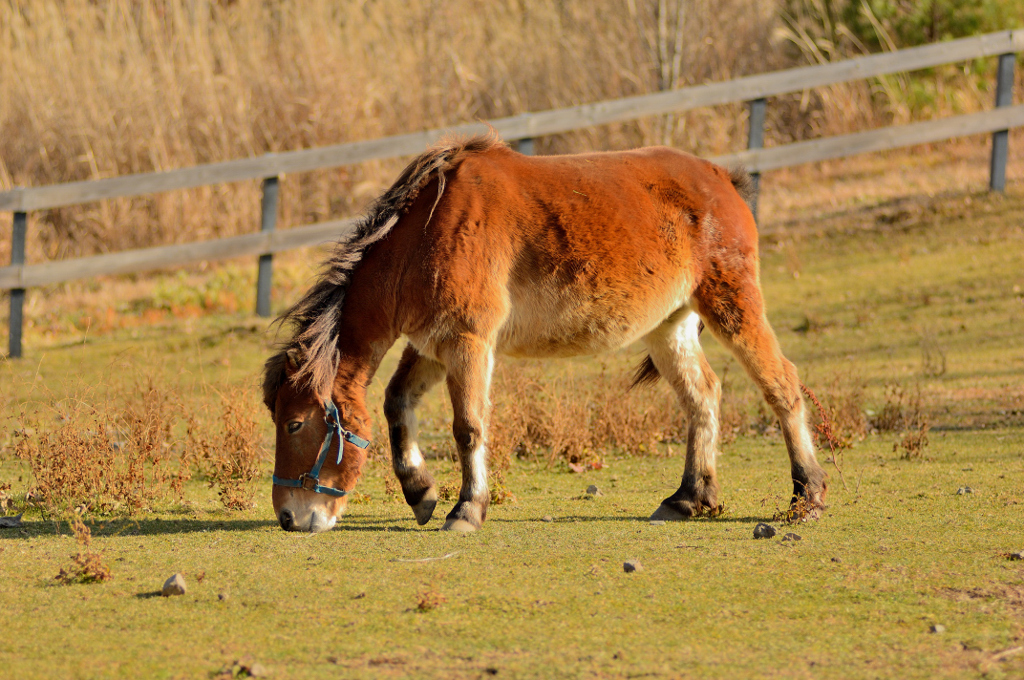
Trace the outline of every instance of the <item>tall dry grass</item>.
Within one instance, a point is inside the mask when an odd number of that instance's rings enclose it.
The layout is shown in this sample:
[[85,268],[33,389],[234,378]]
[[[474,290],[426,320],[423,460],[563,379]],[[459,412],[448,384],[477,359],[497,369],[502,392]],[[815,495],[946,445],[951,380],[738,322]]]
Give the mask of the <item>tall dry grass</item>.
[[197,477],[216,488],[222,504],[230,510],[252,507],[257,481],[265,476],[268,453],[261,411],[254,390],[233,388],[231,397],[211,394],[205,385],[197,389],[181,389],[165,386],[157,376],[144,379],[112,379],[110,383],[72,387],[66,396],[43,395],[6,412],[3,422],[11,438],[0,447],[0,460],[10,454],[28,464],[33,478],[23,504],[36,506],[50,516],[60,518],[72,514],[133,515],[167,502],[182,503],[185,483]]
[[[28,3],[6,0],[0,6],[0,187],[31,186],[152,171],[349,141],[648,92],[785,66],[787,59],[772,40],[777,23],[772,2],[689,0],[511,0],[486,4],[473,0],[322,0],[299,3],[192,0],[113,0],[101,3],[55,0]],[[190,241],[253,231],[258,223],[259,195],[256,181],[46,211],[30,216],[29,260],[38,261],[155,244]],[[540,151],[548,153],[670,142],[702,153],[722,150],[738,140],[745,125],[742,105],[718,111],[655,118],[540,140]],[[393,177],[401,160],[309,173],[285,178],[282,188],[282,228],[357,211]],[[10,224],[5,219],[0,258],[8,258]]]
[[[837,28],[823,12],[820,0],[507,0],[312,0],[294,4],[257,0],[38,0],[0,0],[0,187],[33,186],[184,167],[275,152],[333,144],[644,93],[850,56],[868,49],[855,40],[835,40]],[[30,216],[29,262],[252,232],[259,222],[259,186],[252,181],[38,212]],[[767,124],[768,144],[906,120],[916,111],[971,110],[991,99],[978,78],[956,76],[956,68],[922,90],[902,78],[844,85],[772,99]],[[668,143],[705,155],[744,145],[746,108],[737,104],[590,129],[538,140],[541,154]],[[396,174],[401,159],[288,176],[282,183],[281,227],[358,212]],[[10,221],[0,219],[0,262],[9,258]],[[896,47],[879,23],[880,44]]]

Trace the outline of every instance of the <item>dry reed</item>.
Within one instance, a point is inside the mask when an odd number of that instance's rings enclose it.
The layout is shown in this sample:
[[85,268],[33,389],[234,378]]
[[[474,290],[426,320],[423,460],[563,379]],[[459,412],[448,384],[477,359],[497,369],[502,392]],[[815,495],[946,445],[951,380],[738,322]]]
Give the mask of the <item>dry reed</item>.
[[[0,188],[39,185],[152,171],[369,138],[726,79],[804,62],[782,35],[777,2],[684,0],[521,0],[515,3],[329,0],[289,5],[253,0],[113,0],[99,4],[56,0],[27,3],[8,0],[0,3],[0,59],[8,76],[0,80]],[[258,223],[258,182],[252,181],[46,211],[32,216],[29,261],[252,232]],[[540,139],[539,152],[550,153],[668,143],[706,155],[743,145],[745,107],[738,105],[657,117]],[[384,186],[402,162],[395,160],[296,175],[282,182],[281,227],[355,212]],[[770,107],[768,139],[782,141],[817,133],[830,126],[860,124],[876,110],[868,85],[782,99]]]

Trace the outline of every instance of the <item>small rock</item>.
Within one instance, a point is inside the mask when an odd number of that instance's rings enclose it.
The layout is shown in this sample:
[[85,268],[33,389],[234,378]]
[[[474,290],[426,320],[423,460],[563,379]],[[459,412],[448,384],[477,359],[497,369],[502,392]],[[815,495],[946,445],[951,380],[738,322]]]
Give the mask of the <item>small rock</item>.
[[220,592],[222,593],[218,593],[218,600],[221,601],[227,601],[229,598],[229,594],[225,592]]
[[973,494],[974,492],[972,488],[968,486],[960,487],[957,491],[955,495],[960,495]]
[[249,675],[255,678],[264,677],[268,677],[270,674],[269,670],[259,662],[254,662],[249,666],[248,671]]
[[639,561],[639,560],[634,559],[632,560],[627,560],[623,565],[624,572],[629,573],[643,571],[643,567]]
[[790,532],[785,534],[782,539],[782,541],[798,541],[803,540],[801,536],[795,533]]
[[832,557],[831,560],[832,562],[837,563],[841,563],[842,561],[843,560],[839,557]]
[[666,524],[665,520],[650,520],[649,524],[653,526],[662,526]]
[[161,593],[164,597],[184,595],[186,591],[186,585],[184,577],[181,573],[176,573],[165,581]]
[[5,517],[0,517],[0,528],[20,528],[23,524],[21,520],[23,513],[15,516]]
[[596,485],[589,485],[586,491],[587,495],[596,496],[603,495],[603,494]]
[[1007,556],[1008,559],[1012,561],[1017,561],[1024,560],[1024,551],[1019,551],[1021,552],[1009,553]]
[[754,530],[754,539],[771,538],[777,534],[777,530],[773,527],[764,523],[758,523]]
[[933,624],[929,629],[931,633],[940,634],[946,632],[946,627],[941,624]]
[[546,515],[541,518],[541,521],[546,522],[552,522],[554,521],[553,517],[549,515]]

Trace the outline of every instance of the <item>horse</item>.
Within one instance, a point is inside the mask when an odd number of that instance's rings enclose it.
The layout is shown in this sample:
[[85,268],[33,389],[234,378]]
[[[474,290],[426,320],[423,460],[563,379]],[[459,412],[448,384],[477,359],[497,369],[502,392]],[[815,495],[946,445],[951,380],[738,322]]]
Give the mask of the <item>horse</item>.
[[651,520],[679,520],[717,512],[720,492],[715,465],[719,435],[720,383],[702,352],[699,336],[704,326],[740,360],[780,422],[791,465],[794,506],[813,518],[824,512],[828,477],[817,461],[795,366],[785,358],[767,318],[759,281],[758,235],[750,207],[753,182],[743,169],[728,170],[684,152],[664,147],[558,156],[526,156],[513,151],[493,134],[445,139],[415,158],[368,210],[352,232],[340,238],[312,287],[277,320],[295,331],[264,364],[263,396],[277,429],[272,505],[283,530],[319,532],[333,527],[361,473],[371,428],[365,393],[386,352],[403,335],[408,342],[386,390],[384,403],[394,472],[419,525],[428,523],[438,502],[437,487],[417,443],[416,407],[427,390],[444,379],[454,408],[452,430],[461,467],[461,493],[440,529],[466,532],[480,529],[488,513],[487,434],[490,382],[496,356],[561,357],[595,354],[642,342],[647,352],[634,377],[634,386],[668,380],[688,418],[686,457],[680,486],[651,514]]

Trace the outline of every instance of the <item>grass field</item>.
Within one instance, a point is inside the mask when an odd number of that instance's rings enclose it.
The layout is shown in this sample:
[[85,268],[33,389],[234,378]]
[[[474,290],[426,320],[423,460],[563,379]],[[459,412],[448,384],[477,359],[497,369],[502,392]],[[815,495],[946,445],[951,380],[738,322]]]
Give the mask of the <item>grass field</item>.
[[[603,449],[605,469],[572,475],[559,456],[514,457],[502,483],[515,498],[493,506],[483,531],[456,537],[416,526],[378,449],[347,515],[331,533],[307,536],[280,531],[269,504],[269,467],[264,459],[254,486],[256,507],[231,511],[219,500],[211,469],[199,461],[179,492],[160,486],[136,508],[94,506],[84,514],[93,539],[86,549],[76,542],[65,512],[26,497],[36,484],[18,443],[51,435],[83,413],[83,436],[110,414],[144,410],[150,383],[169,396],[163,407],[167,464],[188,453],[188,417],[207,442],[232,407],[247,413],[260,429],[250,438],[266,450],[272,428],[256,397],[257,373],[270,343],[261,321],[213,304],[214,313],[198,314],[174,296],[219,276],[226,280],[210,297],[251,288],[249,274],[191,273],[188,280],[110,283],[123,300],[96,302],[103,290],[55,290],[36,303],[24,361],[0,363],[0,400],[6,416],[0,447],[0,498],[11,515],[26,508],[23,527],[0,529],[0,666],[5,677],[227,677],[268,672],[277,678],[362,677],[967,677],[1008,678],[1024,676],[1024,562],[1008,558],[1024,546],[1024,186],[1013,180],[1005,196],[950,187],[894,198],[862,189],[860,199],[798,206],[800,191],[841,193],[841,182],[809,185],[805,175],[772,178],[774,195],[793,198],[788,208],[771,210],[764,231],[762,276],[770,316],[786,352],[825,404],[850,403],[865,423],[833,467],[829,511],[822,521],[779,527],[779,538],[753,540],[753,527],[786,506],[789,486],[785,448],[776,430],[759,419],[749,383],[711,339],[706,350],[740,416],[718,463],[727,512],[722,517],[655,526],[645,518],[677,485],[683,465],[679,442],[667,437],[640,455]],[[550,383],[551,409],[582,391],[589,399],[621,397],[593,387],[601,374],[625,374],[639,355],[626,350],[615,356],[554,364],[504,363],[504,374]],[[425,406],[424,428],[438,455],[430,464],[442,485],[459,478],[446,447],[447,402],[439,390]],[[906,431],[873,427],[887,406],[902,408],[926,425],[927,445],[912,452],[900,445]],[[55,578],[82,550],[95,553],[113,578],[97,583],[63,585]],[[71,309],[77,299],[86,310],[108,307],[138,323],[87,324]],[[182,571],[189,587],[184,597],[157,597],[164,579]],[[302,287],[304,256],[284,262],[285,291]],[[390,357],[370,392],[376,406],[394,361]],[[644,570],[625,574],[622,563],[638,559]],[[656,402],[666,397],[662,389],[638,398]],[[163,307],[130,300],[152,300],[155,285]],[[55,456],[71,449],[52,439]]]

